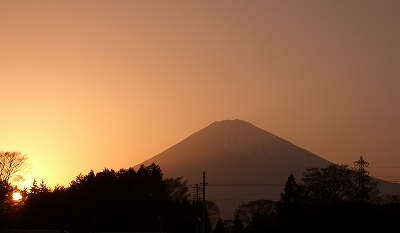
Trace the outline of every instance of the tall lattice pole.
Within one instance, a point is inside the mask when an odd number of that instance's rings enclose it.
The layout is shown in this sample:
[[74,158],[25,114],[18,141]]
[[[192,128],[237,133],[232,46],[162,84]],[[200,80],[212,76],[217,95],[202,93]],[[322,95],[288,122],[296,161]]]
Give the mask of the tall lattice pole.
[[370,174],[364,169],[369,166],[369,163],[365,161],[362,157],[361,155],[359,160],[354,162],[354,164],[356,167],[357,172],[359,172],[363,174],[368,174],[366,175]]
[[365,189],[365,185],[367,181],[367,177],[365,177],[369,175],[369,173],[366,169],[369,165],[368,161],[367,163],[360,155],[360,159],[357,161],[356,161],[353,163],[356,167],[357,176],[358,180],[357,179],[359,192],[358,198],[362,201],[365,197],[364,191]]

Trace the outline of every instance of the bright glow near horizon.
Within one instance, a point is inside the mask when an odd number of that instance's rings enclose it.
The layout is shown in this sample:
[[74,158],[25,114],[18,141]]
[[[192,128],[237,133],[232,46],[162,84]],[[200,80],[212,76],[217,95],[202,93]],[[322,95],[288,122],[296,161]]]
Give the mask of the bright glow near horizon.
[[369,162],[371,175],[395,181],[400,179],[400,78],[400,2],[389,1],[250,1],[204,1],[198,2],[116,1],[0,1],[0,52],[0,107],[3,111],[0,115],[0,151],[18,151],[29,156],[32,167],[23,186],[29,187],[34,177],[38,182],[43,178],[48,185],[67,185],[80,173],[87,174],[90,170],[101,171],[104,167],[118,169],[133,166],[159,153],[215,121],[230,119],[243,119],[335,163],[351,164],[361,156]]
[[18,201],[18,200],[22,199],[22,196],[20,192],[16,192],[14,193],[13,194],[13,199],[14,201]]

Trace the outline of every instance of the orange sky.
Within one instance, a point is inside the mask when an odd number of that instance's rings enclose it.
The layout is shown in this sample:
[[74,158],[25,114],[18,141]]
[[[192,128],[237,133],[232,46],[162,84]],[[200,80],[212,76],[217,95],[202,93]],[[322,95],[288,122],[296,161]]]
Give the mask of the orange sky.
[[32,168],[26,176],[26,186],[30,185],[34,176],[39,180],[43,178],[51,187],[56,184],[67,185],[80,173],[87,174],[90,170],[99,171],[105,167],[117,169],[133,166],[159,153],[215,121],[227,119],[243,119],[335,163],[351,163],[361,156],[370,163],[371,175],[394,181],[400,181],[400,1],[131,1],[0,1],[0,145],[1,151],[16,150],[29,156]]

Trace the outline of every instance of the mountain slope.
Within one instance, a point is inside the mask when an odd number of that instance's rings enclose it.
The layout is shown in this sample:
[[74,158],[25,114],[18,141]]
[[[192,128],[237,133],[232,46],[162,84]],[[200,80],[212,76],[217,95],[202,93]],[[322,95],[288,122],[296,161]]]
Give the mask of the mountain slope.
[[161,153],[142,163],[148,165],[154,162],[161,167],[165,177],[182,177],[188,180],[188,184],[198,184],[202,182],[202,175],[205,170],[208,185],[206,189],[207,199],[214,201],[221,207],[223,217],[230,218],[238,205],[256,199],[266,198],[278,200],[288,176],[293,173],[298,181],[302,173],[307,167],[326,167],[332,163],[264,130],[258,128],[247,122],[239,120],[226,120],[216,122],[201,130]]
[[148,165],[153,162],[161,166],[163,172],[166,177],[171,177],[184,176],[191,183],[200,183],[202,180],[202,172],[206,171],[210,183],[236,184],[239,183],[272,183],[285,181],[290,174],[300,175],[309,166],[323,167],[327,166],[331,163],[285,140],[256,127],[247,122],[236,120],[227,120],[225,121],[215,122],[207,127],[193,134],[184,140],[150,159],[143,162],[143,164]]

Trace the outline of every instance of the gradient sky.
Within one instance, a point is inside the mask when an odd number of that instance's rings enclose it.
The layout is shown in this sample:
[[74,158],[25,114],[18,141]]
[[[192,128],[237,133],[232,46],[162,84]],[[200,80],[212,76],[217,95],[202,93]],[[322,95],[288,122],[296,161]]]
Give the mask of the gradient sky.
[[67,185],[80,173],[87,174],[90,170],[101,171],[104,167],[118,169],[133,166],[159,153],[215,121],[240,118],[333,162],[351,164],[361,156],[370,163],[371,175],[393,181],[400,181],[400,1],[293,1],[43,1],[18,1],[0,0],[0,151],[16,150],[28,155],[32,168],[26,176],[26,186],[30,186],[34,177],[38,180],[43,178],[48,185]]

